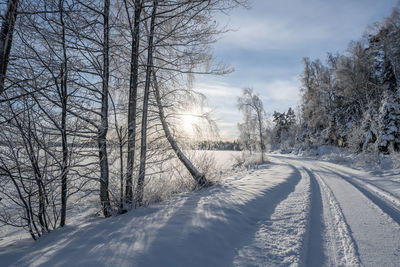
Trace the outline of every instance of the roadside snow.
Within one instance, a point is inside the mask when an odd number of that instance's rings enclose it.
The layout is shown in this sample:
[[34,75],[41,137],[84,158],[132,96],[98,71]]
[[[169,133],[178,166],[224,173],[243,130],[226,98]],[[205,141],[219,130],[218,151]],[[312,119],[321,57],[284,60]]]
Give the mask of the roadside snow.
[[6,266],[56,266],[73,264],[75,266],[208,266],[231,266],[236,252],[251,240],[256,230],[255,226],[260,222],[268,220],[275,206],[291,192],[300,178],[299,172],[279,164],[270,164],[261,169],[249,172],[248,174],[230,178],[226,184],[215,186],[209,189],[177,196],[166,202],[133,211],[127,214],[105,220],[95,219],[82,225],[72,225],[55,231],[36,242],[26,241],[18,241],[13,246],[0,247],[0,262]]
[[274,212],[269,219],[261,223],[258,230],[250,244],[239,250],[234,262],[234,266],[294,266],[303,265],[305,258],[305,254],[308,243],[308,239],[307,232],[311,202],[311,195],[310,180],[307,175],[301,174],[302,178],[295,188],[293,192],[275,208]]

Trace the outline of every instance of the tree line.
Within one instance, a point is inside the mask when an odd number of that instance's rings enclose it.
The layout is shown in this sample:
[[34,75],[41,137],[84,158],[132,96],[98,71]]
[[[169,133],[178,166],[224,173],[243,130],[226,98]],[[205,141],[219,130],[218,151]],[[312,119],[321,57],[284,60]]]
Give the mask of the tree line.
[[323,145],[329,145],[348,148],[355,153],[364,152],[391,153],[400,151],[400,8],[399,4],[394,7],[391,15],[381,22],[369,27],[367,32],[360,40],[351,42],[344,53],[329,53],[325,62],[318,59],[312,60],[308,58],[303,59],[304,67],[301,77],[301,89],[302,101],[297,113],[291,108],[286,112],[274,112],[271,119],[267,118],[259,120],[257,114],[265,114],[260,97],[250,89],[243,89],[243,95],[238,99],[238,104],[244,115],[244,122],[239,124],[241,146],[245,149],[262,151],[263,143],[269,142],[272,149],[290,150],[295,149],[307,149]]
[[325,64],[318,59],[314,60],[304,58],[304,69],[302,75],[302,90],[303,98],[301,110],[301,121],[297,136],[297,142],[309,145],[333,145],[349,148],[356,152],[367,151],[376,151],[382,153],[387,153],[400,150],[400,8],[397,4],[390,16],[378,24],[371,26],[367,33],[360,40],[351,42],[346,52],[341,54],[329,54]]
[[189,160],[176,137],[180,135],[173,123],[181,111],[201,97],[189,87],[195,74],[225,74],[231,70],[225,66],[213,62],[210,47],[220,33],[226,31],[215,22],[215,16],[221,12],[226,12],[245,2],[230,0],[152,0],[8,0],[1,3],[0,74],[0,223],[25,228],[34,240],[55,228],[66,224],[67,211],[73,207],[68,201],[84,198],[93,193],[98,194],[103,215],[107,217],[146,203],[145,189],[148,179],[166,170],[155,171],[153,167],[164,168],[163,162],[174,157],[185,167],[187,174],[193,178],[192,187],[206,186],[210,183],[203,172]]

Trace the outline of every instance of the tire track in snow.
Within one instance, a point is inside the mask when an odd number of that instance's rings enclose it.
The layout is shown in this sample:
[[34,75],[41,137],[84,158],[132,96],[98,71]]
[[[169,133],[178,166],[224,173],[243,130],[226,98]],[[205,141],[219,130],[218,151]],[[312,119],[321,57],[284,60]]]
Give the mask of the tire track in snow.
[[[400,206],[398,206],[399,200],[389,193],[369,183],[362,181],[358,178],[353,178],[347,177],[329,168],[324,168],[333,173],[342,179],[346,181],[352,185],[365,196],[369,199],[391,218],[400,225]],[[366,183],[366,185],[363,184]]]
[[319,171],[324,176],[324,180],[331,189],[340,205],[344,216],[349,227],[353,238],[357,245],[357,250],[360,259],[365,266],[399,266],[400,258],[400,247],[399,243],[400,237],[400,225],[393,220],[372,201],[354,186],[346,180],[331,171],[327,172],[323,170]]
[[309,220],[308,230],[307,235],[308,243],[307,248],[304,252],[304,260],[305,266],[323,266],[326,260],[326,255],[324,247],[324,239],[323,206],[321,192],[319,185],[314,176],[310,171],[305,168],[304,169],[309,177],[311,186],[311,206]]
[[[305,260],[304,262],[306,266],[362,266],[358,253],[357,246],[351,234],[350,228],[346,221],[339,203],[330,188],[322,178],[315,171],[313,166],[297,161],[292,161],[289,157],[282,162],[290,163],[294,163],[297,168],[303,167],[310,179],[312,193],[311,196],[311,206],[308,237],[308,246],[305,252]],[[320,217],[323,213],[323,218]]]
[[332,243],[330,247],[334,247],[334,251],[328,254],[332,253],[336,255],[330,255],[330,257],[334,256],[333,260],[336,260],[332,265],[339,266],[362,266],[358,253],[357,246],[351,233],[350,228],[346,221],[339,203],[333,193],[331,189],[320,175],[316,174],[316,176],[309,170],[307,170],[308,174],[313,178],[310,179],[316,179],[322,191],[326,198],[328,207],[331,215],[330,217],[330,221],[325,218],[325,222],[327,225],[327,227],[329,238]]
[[302,170],[300,170],[301,175],[301,179],[292,193],[291,193],[277,205],[273,213],[266,222],[262,222],[250,245],[245,246],[239,250],[237,255],[234,260],[234,266],[300,266],[305,265],[305,260],[308,243],[309,217],[311,205],[311,188],[309,176]]

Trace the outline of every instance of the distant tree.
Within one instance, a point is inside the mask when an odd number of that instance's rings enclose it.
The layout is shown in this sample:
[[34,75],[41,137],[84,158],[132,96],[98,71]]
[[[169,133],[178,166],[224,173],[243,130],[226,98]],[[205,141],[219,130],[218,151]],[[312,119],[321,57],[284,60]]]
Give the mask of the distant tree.
[[272,131],[272,142],[276,145],[282,148],[288,148],[293,146],[295,142],[296,132],[295,126],[296,124],[296,115],[293,109],[289,108],[287,112],[280,113],[275,111],[273,114],[273,122],[275,123],[274,127]]
[[240,133],[239,138],[241,145],[242,149],[244,149],[250,151],[250,154],[254,149],[255,151],[258,142],[257,139],[257,135],[258,137],[256,126],[253,120],[250,119],[249,114],[245,114],[244,117],[244,122],[242,123],[238,123],[239,135]]
[[252,88],[245,88],[242,92],[242,96],[238,98],[238,106],[239,110],[243,112],[245,116],[246,124],[251,126],[251,121],[253,121],[256,128],[257,128],[259,140],[261,155],[261,162],[264,162],[265,143],[264,142],[264,123],[266,114],[264,110],[262,102],[258,94],[254,93]]

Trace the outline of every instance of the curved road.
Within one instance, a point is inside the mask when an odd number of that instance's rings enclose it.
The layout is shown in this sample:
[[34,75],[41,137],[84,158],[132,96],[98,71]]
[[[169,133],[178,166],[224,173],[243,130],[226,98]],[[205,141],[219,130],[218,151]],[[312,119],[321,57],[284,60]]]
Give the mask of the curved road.
[[388,201],[385,196],[357,177],[343,171],[343,167],[335,164],[284,156],[278,156],[272,155],[272,160],[286,163],[302,172],[302,179],[311,179],[311,207],[307,250],[304,262],[305,266],[400,266],[400,227],[399,222],[400,214],[397,200]]

